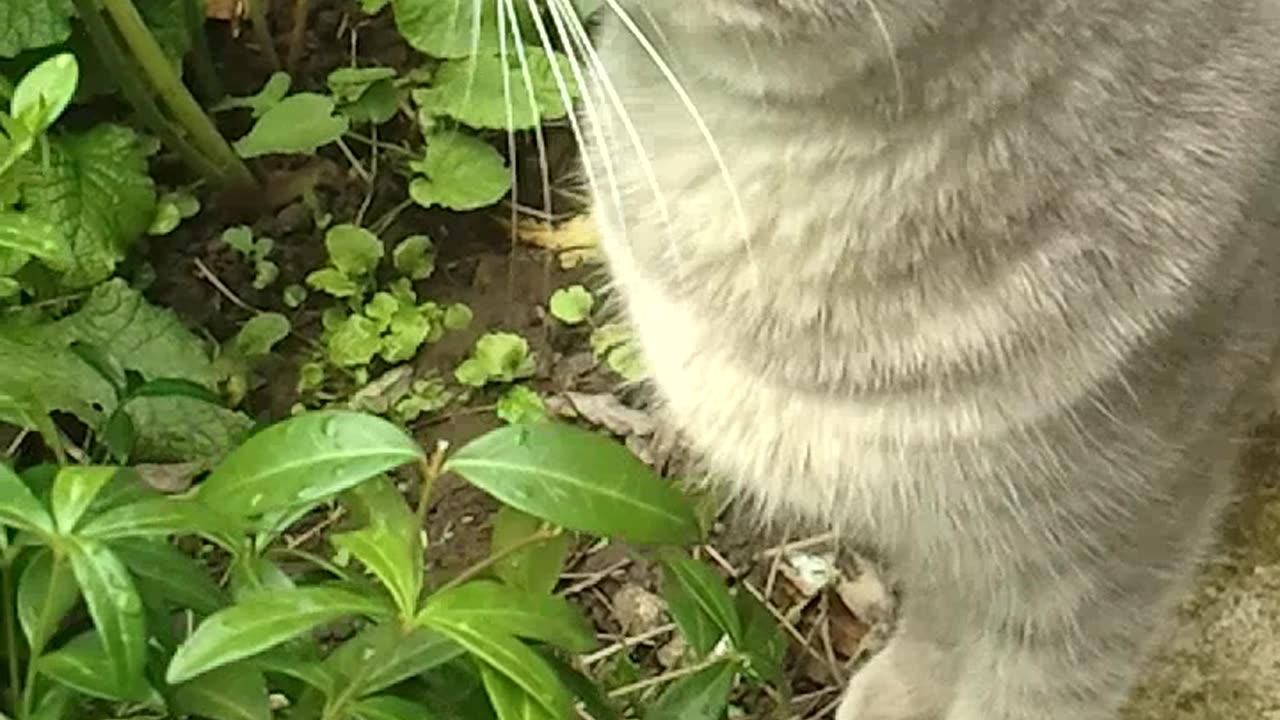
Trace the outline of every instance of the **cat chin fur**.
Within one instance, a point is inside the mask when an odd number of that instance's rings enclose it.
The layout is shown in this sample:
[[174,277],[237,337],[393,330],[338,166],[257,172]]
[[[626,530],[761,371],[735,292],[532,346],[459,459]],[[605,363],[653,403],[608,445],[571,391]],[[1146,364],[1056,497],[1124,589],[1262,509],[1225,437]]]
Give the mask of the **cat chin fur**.
[[[883,30],[860,2],[653,0],[634,14],[697,105],[734,180],[735,199],[704,136],[656,66],[615,17],[602,28],[601,57],[634,125],[603,109],[581,114],[588,130],[586,166],[599,187],[595,210],[615,290],[643,348],[662,410],[705,462],[769,519],[794,515],[817,520],[874,547],[902,576],[921,637],[969,651],[974,677],[957,679],[955,720],[1089,720],[1111,717],[1161,616],[1178,600],[1233,494],[1230,475],[1246,430],[1245,412],[1260,401],[1280,336],[1280,249],[1272,164],[1262,149],[1280,144],[1278,3],[1236,0],[986,2],[879,0]],[[935,714],[882,708],[866,716],[914,720]],[[1031,659],[1021,642],[1043,637],[1060,642]],[[1028,669],[999,681],[980,672],[1010,664]]]

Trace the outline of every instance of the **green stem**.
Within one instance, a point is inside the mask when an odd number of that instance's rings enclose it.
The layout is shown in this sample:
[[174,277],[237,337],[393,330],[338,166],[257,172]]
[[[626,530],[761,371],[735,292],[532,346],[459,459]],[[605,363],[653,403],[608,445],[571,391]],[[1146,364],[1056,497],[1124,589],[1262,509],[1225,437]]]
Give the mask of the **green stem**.
[[182,4],[185,22],[193,42],[192,53],[192,65],[195,72],[195,77],[205,101],[210,102],[220,99],[224,94],[222,85],[214,66],[205,28],[204,3],[200,0],[183,0]]
[[[16,714],[20,708],[21,675],[19,668],[18,646],[15,619],[16,610],[12,558],[7,556],[0,571],[0,592],[3,592],[3,628],[8,659],[10,707]],[[26,714],[18,714],[19,720],[25,720]]]
[[[30,717],[34,703],[34,694],[36,685],[37,665],[36,661],[43,652],[45,639],[41,634],[36,637],[40,642],[30,648],[25,684],[23,688],[21,710],[18,720],[25,720]],[[52,606],[54,582],[58,575],[63,558],[61,553],[56,547],[51,549],[53,557],[50,573],[50,582],[41,608],[36,627],[38,631],[43,631],[50,621],[50,614]]]
[[273,70],[280,70],[281,66],[279,55],[276,49],[266,13],[266,0],[248,0],[248,6],[252,28],[258,42],[261,46],[269,61]]
[[129,64],[107,25],[99,13],[93,0],[74,0],[79,15],[89,33],[98,55],[110,74],[115,79],[123,94],[148,127],[165,145],[178,154],[190,168],[204,177],[215,178],[221,177],[222,171],[173,128],[171,123],[161,112],[145,86]]
[[420,479],[419,495],[416,508],[416,513],[419,527],[424,526],[429,506],[429,501],[435,482],[441,473],[448,446],[447,441],[439,441],[435,449],[429,458],[424,457],[419,459],[418,464]]
[[255,187],[258,183],[248,168],[223,137],[180,79],[164,52],[146,25],[131,0],[101,0],[128,48],[164,104],[181,127],[187,131],[196,147],[216,164],[221,172],[216,178],[225,184],[246,187]]

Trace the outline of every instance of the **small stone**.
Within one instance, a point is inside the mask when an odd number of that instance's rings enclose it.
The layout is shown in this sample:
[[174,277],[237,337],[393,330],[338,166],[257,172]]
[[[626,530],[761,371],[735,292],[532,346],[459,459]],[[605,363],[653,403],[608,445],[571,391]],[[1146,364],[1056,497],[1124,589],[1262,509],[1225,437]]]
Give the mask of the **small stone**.
[[677,667],[688,652],[688,645],[685,639],[681,636],[677,634],[671,641],[659,648],[656,654],[656,659],[663,668],[670,669]]
[[657,595],[636,584],[627,584],[615,594],[613,601],[615,617],[626,634],[633,635],[646,633],[658,627],[664,622],[666,611],[665,602]]

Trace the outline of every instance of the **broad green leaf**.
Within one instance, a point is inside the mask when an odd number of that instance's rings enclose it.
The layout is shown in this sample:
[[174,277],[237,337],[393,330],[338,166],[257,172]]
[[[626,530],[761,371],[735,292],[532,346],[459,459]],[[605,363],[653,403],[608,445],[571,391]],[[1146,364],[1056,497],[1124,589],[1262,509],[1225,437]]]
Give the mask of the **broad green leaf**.
[[230,566],[230,587],[235,603],[242,603],[264,594],[270,595],[279,592],[291,592],[297,588],[291,577],[267,557],[253,553],[241,553]]
[[489,332],[477,339],[471,356],[455,369],[455,378],[465,385],[479,387],[489,382],[510,382],[532,376],[536,370],[536,361],[529,349],[527,340],[517,334],[502,332]]
[[116,679],[114,661],[103,647],[100,636],[95,631],[88,631],[73,638],[56,651],[44,655],[36,662],[39,672],[76,691],[94,697],[118,701],[142,701],[155,696],[156,692],[141,680],[131,688]]
[[[470,56],[474,51],[497,52],[501,45],[498,23],[499,5],[493,0],[478,0],[463,4],[448,0],[392,0],[396,23],[400,33],[411,46],[427,55],[437,58],[462,58]],[[522,29],[522,36],[527,38],[535,36],[528,22],[528,10],[522,3],[515,6]],[[515,35],[508,29],[507,47],[512,47]]]
[[473,617],[456,618],[446,613],[442,614],[433,613],[429,608],[419,615],[419,621],[450,637],[464,647],[479,660],[513,682],[530,695],[555,718],[569,717],[571,700],[555,674],[538,654],[513,636],[497,630],[485,623],[477,625]]
[[30,163],[18,179],[26,213],[57,228],[69,246],[73,263],[61,278],[61,283],[69,289],[86,288],[109,278],[129,249],[147,230],[154,214],[155,189],[148,172],[147,157],[140,138],[134,131],[117,125],[99,124],[81,133],[60,135],[50,140],[51,151],[48,164]]
[[352,706],[352,715],[359,720],[436,720],[441,717],[428,708],[418,703],[399,697],[391,695],[383,695],[364,698]]
[[511,189],[511,173],[502,156],[494,147],[475,137],[455,131],[433,135],[429,138],[424,159],[410,163],[410,169],[424,177],[412,178],[408,191],[414,202],[428,208],[438,205],[449,210],[466,211],[489,206],[501,200]]
[[325,245],[330,261],[334,267],[348,277],[361,277],[369,274],[376,269],[383,256],[385,251],[382,241],[372,232],[353,224],[340,224],[329,229],[325,236]]
[[594,631],[582,613],[562,597],[528,592],[488,580],[475,580],[462,585],[435,593],[427,601],[419,617],[419,623],[430,624],[445,623],[454,626],[468,625],[493,632],[547,642],[576,653],[586,653],[597,647]]
[[725,712],[738,668],[733,662],[727,660],[677,680],[667,687],[656,703],[649,707],[644,716],[645,720],[671,720],[676,717],[682,720],[720,720]]
[[331,93],[335,99],[341,102],[353,102],[357,100],[376,82],[395,78],[396,70],[390,67],[375,66],[373,67],[346,67],[338,68],[330,72],[326,79],[326,83]]
[[172,692],[172,709],[179,713],[215,720],[270,720],[272,714],[266,681],[261,670],[248,663],[242,662],[224,666],[210,671],[174,688]]
[[665,576],[661,589],[662,598],[666,601],[670,615],[680,630],[682,636],[698,657],[707,657],[725,634],[708,612],[700,605],[692,593],[668,571]]
[[397,271],[413,280],[424,280],[431,276],[435,268],[436,255],[434,245],[428,236],[419,234],[406,237],[398,243],[393,251],[393,263]]
[[254,118],[259,118],[285,98],[291,86],[291,79],[288,73],[277,71],[268,78],[259,92],[252,96],[242,97],[229,97],[214,106],[214,111],[220,111],[237,108],[246,108],[250,109]]
[[26,50],[40,48],[60,44],[70,37],[70,21],[75,15],[73,3],[69,0],[7,0],[0,4],[0,58],[11,58]]
[[313,154],[317,148],[337,141],[348,131],[349,121],[345,116],[335,114],[335,103],[327,96],[311,93],[299,93],[285,98],[272,106],[260,117],[248,133],[234,143],[235,150],[242,158],[251,158],[272,154]]
[[237,540],[247,530],[234,520],[196,500],[176,497],[154,497],[113,508],[85,522],[80,532],[80,536],[104,540],[114,540],[126,538],[164,537],[172,535],[200,535],[214,541],[228,549],[235,549]]
[[355,296],[360,290],[359,284],[336,268],[326,267],[309,273],[305,279],[306,284],[315,290],[340,298]]
[[327,697],[333,696],[339,689],[339,680],[331,670],[319,660],[310,658],[286,648],[281,647],[261,653],[243,661],[258,668],[264,673],[280,675],[298,680]]
[[147,381],[133,389],[129,394],[130,398],[161,397],[184,397],[217,406],[222,404],[222,398],[214,392],[199,384],[180,378],[160,378]]
[[24,482],[7,464],[0,462],[0,524],[18,529],[32,531],[46,536],[54,533],[54,522],[44,507],[37,499]]
[[25,124],[29,132],[36,134],[43,133],[63,112],[74,96],[79,78],[79,67],[75,57],[70,53],[60,53],[42,61],[23,76],[14,91],[10,107],[10,115],[17,121]]
[[549,422],[502,427],[472,441],[454,453],[444,466],[509,505],[566,528],[606,536],[614,536],[639,544],[681,544],[696,541],[701,533],[697,519],[684,496],[620,444],[601,435],[563,424]]
[[[525,130],[534,128],[545,120],[563,118],[566,114],[565,93],[572,99],[579,95],[568,59],[558,53],[550,55],[541,48],[524,46],[522,63],[514,50],[507,50],[512,59],[504,58],[498,53],[483,53],[443,63],[434,74],[431,87],[414,91],[414,100],[419,106],[473,128],[496,130]],[[563,94],[559,82],[565,82]],[[552,62],[560,66],[553,69]]]
[[736,646],[741,646],[742,634],[742,624],[732,597],[724,580],[712,567],[675,550],[664,550],[660,557],[665,570],[665,578],[667,582],[679,585],[702,612],[714,622],[721,632],[729,636]]
[[[534,594],[550,593],[557,584],[570,548],[570,535],[561,533],[527,545],[505,556],[494,565],[494,571],[501,580],[512,586]],[[493,522],[491,548],[491,555],[497,555],[518,544],[540,531],[543,523],[538,518],[504,505],[497,513]]]
[[312,586],[258,594],[209,616],[175,652],[166,672],[166,680],[172,684],[180,683],[220,667],[267,650],[326,623],[350,616],[381,616],[387,608],[377,602],[352,591],[334,587]]
[[[183,4],[191,0],[131,0],[177,73],[181,74],[183,67],[183,59],[192,47],[192,29],[198,23],[189,23]],[[199,10],[200,15],[203,19],[203,11]]]
[[552,295],[549,302],[549,310],[552,315],[563,323],[570,325],[580,324],[589,318],[594,305],[594,297],[583,285],[574,285],[564,288],[558,289]]
[[540,653],[557,674],[562,682],[580,701],[594,720],[622,720],[622,715],[605,693],[598,682],[579,671],[548,649],[543,649]]
[[360,97],[353,101],[339,106],[339,111],[357,125],[366,124],[380,125],[394,118],[399,108],[400,95],[396,85],[392,80],[384,79],[376,82],[369,86]]
[[443,323],[446,329],[453,330],[459,330],[467,328],[470,324],[473,318],[473,313],[470,307],[464,304],[459,303],[455,303],[446,308],[443,318]]
[[114,552],[136,577],[149,583],[151,587],[181,608],[188,608],[205,616],[225,607],[229,599],[226,594],[210,577],[210,571],[204,566],[164,541],[138,538],[113,540],[110,545]]
[[80,699],[77,692],[66,686],[55,683],[48,686],[39,696],[35,708],[28,720],[66,720],[73,717],[73,712],[77,709],[77,704]]
[[330,411],[298,415],[260,431],[229,455],[198,488],[197,496],[213,509],[234,517],[246,517],[311,503],[333,496],[373,476],[417,459],[422,455],[421,448],[397,426],[377,417],[350,412]]
[[128,570],[115,554],[105,545],[89,539],[78,539],[68,545],[73,570],[105,652],[111,663],[111,676],[125,694],[131,696],[142,694],[145,686],[143,675],[146,652],[146,635],[142,603]]
[[513,385],[498,400],[494,411],[500,419],[513,424],[532,423],[547,419],[547,409],[541,397],[533,390],[526,385]]
[[748,662],[747,671],[761,680],[781,687],[787,681],[783,672],[783,663],[787,647],[787,639],[777,621],[761,602],[748,592],[740,591],[735,596],[736,610],[744,628],[740,650],[746,655]]
[[344,502],[365,525],[362,529],[331,536],[331,541],[335,547],[346,550],[372,573],[392,595],[404,619],[411,618],[416,610],[423,583],[423,559],[419,522],[395,487],[384,477],[354,487],[344,498]]
[[0,247],[43,259],[49,267],[59,271],[69,269],[73,261],[68,248],[68,242],[59,228],[46,219],[25,212],[0,210]]
[[500,720],[558,720],[557,716],[549,714],[546,708],[514,682],[488,666],[481,666],[480,671],[488,695]]
[[245,358],[252,358],[266,356],[276,344],[288,336],[291,329],[290,321],[284,316],[278,313],[261,313],[252,317],[242,325],[232,342],[232,347]]
[[341,645],[327,658],[325,665],[340,676],[346,678],[361,677],[361,693],[372,694],[393,686],[409,678],[431,671],[462,655],[465,651],[459,644],[432,629],[419,627],[403,630],[395,623],[384,623],[369,627]]
[[59,470],[52,489],[51,504],[56,525],[61,533],[71,533],[87,509],[101,491],[119,472],[119,468],[106,466],[70,466]]
[[65,558],[58,557],[48,548],[39,548],[34,554],[23,572],[18,585],[16,603],[17,614],[29,647],[42,649],[57,629],[64,616],[72,609],[80,597],[80,591],[70,564]]

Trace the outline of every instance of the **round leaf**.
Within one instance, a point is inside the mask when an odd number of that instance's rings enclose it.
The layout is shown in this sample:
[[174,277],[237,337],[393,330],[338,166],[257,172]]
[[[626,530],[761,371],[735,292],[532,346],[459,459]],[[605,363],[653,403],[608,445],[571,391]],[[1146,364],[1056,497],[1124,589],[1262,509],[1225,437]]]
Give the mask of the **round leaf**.
[[684,495],[618,443],[599,434],[558,423],[547,422],[530,425],[514,425],[494,430],[464,446],[447,461],[446,467],[507,504],[565,528],[607,536],[615,536],[638,544],[682,544],[698,540],[701,528],[692,509]]
[[343,411],[301,414],[262,430],[230,454],[198,488],[197,497],[212,508],[232,517],[244,517],[313,503],[333,496],[369,478],[421,457],[421,448],[397,426],[375,416]]
[[556,290],[552,295],[549,302],[549,310],[552,315],[563,323],[570,325],[582,324],[589,317],[594,305],[594,297],[583,285],[574,285],[569,287]]

